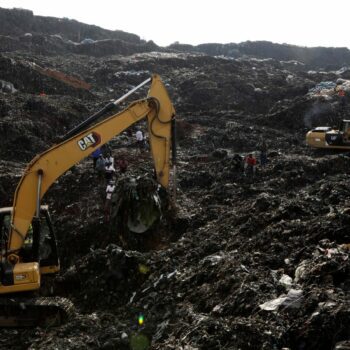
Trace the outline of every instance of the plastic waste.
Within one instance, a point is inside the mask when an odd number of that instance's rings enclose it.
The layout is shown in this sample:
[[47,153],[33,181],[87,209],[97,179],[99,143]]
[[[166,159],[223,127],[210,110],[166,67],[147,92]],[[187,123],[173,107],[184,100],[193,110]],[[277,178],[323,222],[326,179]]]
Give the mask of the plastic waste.
[[259,306],[262,310],[271,311],[277,311],[280,306],[295,308],[299,308],[301,304],[302,297],[303,291],[301,290],[294,289],[290,289],[287,295],[284,294],[279,297],[275,299],[271,300],[259,305]]
[[293,281],[293,279],[289,276],[285,274],[283,274],[279,280],[279,283],[283,286],[284,286],[287,291],[291,289]]
[[297,283],[304,278],[307,272],[306,270],[307,270],[306,268],[309,263],[309,261],[307,260],[303,260],[299,265],[296,270],[295,273],[295,277],[294,281]]
[[9,82],[2,80],[0,80],[0,92],[9,93],[14,93],[18,90],[16,89],[15,89],[13,84]]

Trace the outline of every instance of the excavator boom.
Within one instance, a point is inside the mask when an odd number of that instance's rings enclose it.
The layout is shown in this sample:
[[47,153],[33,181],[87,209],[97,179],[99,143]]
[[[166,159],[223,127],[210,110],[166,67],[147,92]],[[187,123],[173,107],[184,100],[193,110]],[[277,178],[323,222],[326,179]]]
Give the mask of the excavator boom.
[[14,198],[11,222],[11,231],[9,235],[7,256],[12,255],[12,264],[17,262],[16,257],[24,242],[28,230],[34,217],[38,215],[41,199],[53,183],[64,173],[75,164],[85,158],[98,148],[139,120],[147,117],[148,123],[150,144],[158,181],[162,186],[167,187],[169,182],[170,160],[170,149],[172,134],[172,127],[175,111],[167,92],[159,76],[153,75],[151,85],[147,98],[133,102],[122,112],[115,114],[100,122],[87,128],[83,128],[72,136],[37,156],[29,163],[17,187]]

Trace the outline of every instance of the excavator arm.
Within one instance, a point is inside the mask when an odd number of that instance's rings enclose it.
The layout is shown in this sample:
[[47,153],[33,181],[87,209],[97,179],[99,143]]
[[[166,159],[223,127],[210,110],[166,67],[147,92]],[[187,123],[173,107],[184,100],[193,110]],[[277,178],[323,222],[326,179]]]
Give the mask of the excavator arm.
[[75,164],[85,158],[98,148],[139,120],[147,118],[148,124],[150,144],[158,181],[164,187],[168,187],[170,166],[170,149],[175,111],[163,84],[158,76],[154,74],[147,98],[133,102],[124,110],[92,126],[81,130],[69,138],[37,156],[29,163],[17,187],[14,198],[7,254],[11,263],[17,264],[17,253],[22,247],[33,218],[39,216],[41,199],[53,183],[64,173]]

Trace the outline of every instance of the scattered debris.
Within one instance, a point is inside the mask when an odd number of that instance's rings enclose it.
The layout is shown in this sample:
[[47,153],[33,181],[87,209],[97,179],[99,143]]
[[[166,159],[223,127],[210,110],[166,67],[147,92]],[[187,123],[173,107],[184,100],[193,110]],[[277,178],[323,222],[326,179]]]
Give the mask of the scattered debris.
[[9,82],[2,80],[0,80],[0,92],[7,93],[14,93],[18,90],[15,89],[13,84]]
[[[348,72],[322,71],[299,62],[207,56],[198,52],[159,50],[152,43],[128,42],[119,39],[99,40],[92,45],[83,45],[74,31],[58,31],[62,38],[36,34],[24,41],[9,37],[0,36],[0,77],[6,82],[10,81],[19,91],[0,93],[0,201],[2,207],[10,204],[19,177],[27,161],[44,150],[106,101],[119,96],[153,72],[158,72],[166,81],[176,109],[181,116],[177,173],[177,202],[173,203],[154,187],[144,198],[130,180],[145,177],[152,184],[153,165],[146,151],[141,155],[135,151],[133,138],[126,132],[112,140],[111,145],[116,162],[122,158],[128,161],[127,173],[120,174],[114,209],[122,209],[125,232],[121,240],[117,227],[103,221],[105,185],[99,186],[90,159],[78,164],[59,179],[44,199],[51,206],[61,250],[61,274],[52,281],[53,294],[71,299],[78,311],[74,319],[58,328],[14,329],[1,331],[0,348],[44,350],[65,349],[129,349],[141,334],[142,343],[156,350],[171,349],[346,349],[349,344],[350,307],[349,302],[350,267],[349,250],[350,196],[349,181],[350,167],[348,157],[337,154],[317,154],[304,146],[305,128],[309,125],[334,125],[341,113],[350,114],[350,105],[339,106],[339,95],[317,95],[308,91],[321,83],[319,91],[347,86]],[[268,162],[263,169],[258,164],[254,181],[243,174],[242,156],[258,150],[258,142],[262,137],[269,143]],[[131,238],[136,236],[149,240],[136,245]],[[31,21],[33,14],[22,12],[23,20]],[[129,198],[146,200],[129,206]],[[97,30],[96,38],[106,38]],[[17,35],[23,35],[31,29],[24,29]],[[133,230],[145,232],[131,234]]]

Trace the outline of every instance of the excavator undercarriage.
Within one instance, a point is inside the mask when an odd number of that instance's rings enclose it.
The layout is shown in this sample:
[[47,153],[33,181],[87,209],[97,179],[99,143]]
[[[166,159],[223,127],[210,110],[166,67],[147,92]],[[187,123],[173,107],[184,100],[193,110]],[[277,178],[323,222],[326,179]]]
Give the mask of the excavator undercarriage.
[[0,296],[0,327],[33,327],[37,326],[46,327],[58,326],[68,321],[74,316],[75,312],[73,304],[70,300],[60,297],[34,297],[36,296],[27,297],[23,296],[19,297],[17,295],[11,296],[8,295],[4,296]]

